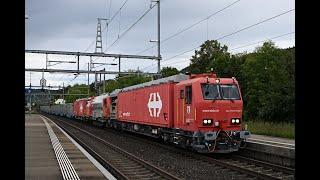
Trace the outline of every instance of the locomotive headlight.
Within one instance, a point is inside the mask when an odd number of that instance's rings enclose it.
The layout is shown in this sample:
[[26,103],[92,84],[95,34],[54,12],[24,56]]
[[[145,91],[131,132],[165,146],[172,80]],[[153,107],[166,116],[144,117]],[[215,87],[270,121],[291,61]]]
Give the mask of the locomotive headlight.
[[220,79],[216,79],[215,82],[218,83],[220,82]]
[[236,119],[235,122],[238,123],[241,121],[238,119]]
[[211,124],[212,120],[211,122],[211,119],[209,119],[207,120],[208,124]]
[[234,119],[232,119],[231,122],[234,123],[237,121]]
[[206,118],[203,122],[204,122],[205,125],[206,123],[207,125],[208,121]]

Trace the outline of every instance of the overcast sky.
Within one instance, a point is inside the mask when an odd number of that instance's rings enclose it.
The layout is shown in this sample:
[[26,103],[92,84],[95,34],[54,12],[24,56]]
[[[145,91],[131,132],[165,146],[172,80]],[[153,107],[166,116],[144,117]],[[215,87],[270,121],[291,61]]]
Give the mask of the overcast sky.
[[[294,0],[241,0],[237,2],[233,0],[161,0],[161,41],[235,2],[236,3],[199,24],[161,44],[161,56],[164,61],[161,66],[172,66],[181,69],[189,65],[189,60],[194,50],[166,61],[167,59],[201,45],[206,39],[216,39],[241,29],[295,8]],[[30,18],[26,22],[26,49],[55,50],[68,51],[95,52],[95,43],[97,23],[97,17],[110,18],[117,12],[125,0],[26,0],[25,14]],[[103,31],[103,50],[107,53],[135,54],[155,45],[151,40],[157,40],[157,8],[155,7],[135,26],[114,45],[110,46],[120,34],[129,28],[143,13],[149,9],[151,0],[128,0],[126,4],[110,23],[108,30]],[[223,44],[228,46],[231,53],[250,52],[263,43],[236,49],[235,48],[286,34],[286,35],[272,40],[277,46],[283,48],[295,46],[295,10],[266,22],[219,40]],[[66,85],[78,83],[87,83],[87,75],[81,75],[75,79],[73,74],[44,73],[48,85]],[[147,72],[157,72],[156,60],[124,59],[120,70],[137,69]],[[45,68],[45,55],[26,54],[25,68]],[[31,72],[31,85],[40,85],[41,73]],[[49,60],[61,60],[72,61],[77,57],[48,55]],[[62,64],[50,67],[57,69],[63,68],[76,69],[76,64]],[[100,58],[94,62],[118,63],[113,58]],[[80,69],[87,69],[88,58],[81,57]],[[140,55],[157,55],[157,48],[154,47]],[[104,68],[111,71],[118,71],[118,66],[106,66],[97,68],[97,70]],[[25,84],[30,85],[30,72],[25,72]],[[114,78],[114,75],[107,75],[105,79]],[[90,78],[91,83],[94,79],[94,74]],[[103,30],[106,23],[102,23]]]

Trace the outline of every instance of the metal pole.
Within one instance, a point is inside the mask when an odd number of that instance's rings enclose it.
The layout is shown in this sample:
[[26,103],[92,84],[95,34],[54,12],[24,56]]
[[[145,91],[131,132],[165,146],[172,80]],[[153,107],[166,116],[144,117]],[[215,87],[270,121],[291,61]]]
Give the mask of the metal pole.
[[77,59],[77,68],[79,74],[79,58],[80,56],[78,52]]
[[99,73],[99,96],[101,93],[101,73]]
[[[106,21],[106,41],[105,39],[106,43],[106,49],[108,47],[107,44],[107,40],[108,26],[108,21]],[[105,51],[105,53],[106,53],[106,52]]]
[[[25,26],[25,48],[27,48],[27,21],[26,21]],[[27,14],[26,16],[25,14],[25,20],[29,20],[27,19],[29,19]]]
[[63,83],[63,101],[64,99],[64,81]]
[[49,98],[50,100],[49,101],[51,105],[51,103],[54,104],[50,101],[52,101],[51,91],[50,93],[51,87],[49,83],[49,91],[48,89],[49,94]]
[[[104,75],[103,88],[103,93],[105,93],[105,73]],[[105,72],[105,67],[104,70]]]
[[[31,91],[29,94],[29,115],[31,115]],[[31,90],[31,71],[30,73],[30,92]]]
[[[88,98],[90,95],[90,90],[89,79],[89,75],[90,63],[88,63]],[[91,56],[90,55],[90,57],[91,57]]]
[[157,21],[158,25],[157,30],[158,28],[158,42],[157,40],[158,46],[158,72],[160,75],[160,57],[161,59],[160,50],[160,0],[158,0],[157,5],[158,3],[158,19]]
[[48,62],[48,54],[46,54],[46,68],[47,70]]
[[119,64],[118,62],[119,67],[118,65],[119,69],[118,72],[119,70],[119,75],[118,75],[120,78],[121,66],[120,60],[121,58],[119,56]]
[[95,71],[95,85],[94,83],[95,90],[95,94],[97,94],[97,73]]

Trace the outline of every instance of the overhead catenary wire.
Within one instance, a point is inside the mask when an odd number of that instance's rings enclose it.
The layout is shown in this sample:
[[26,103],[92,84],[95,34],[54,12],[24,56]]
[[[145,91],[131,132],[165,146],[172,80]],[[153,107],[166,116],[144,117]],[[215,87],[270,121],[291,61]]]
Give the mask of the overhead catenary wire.
[[[242,0],[237,0],[235,1],[219,10],[200,20],[186,27],[171,35],[167,37],[162,40],[161,40],[160,44],[162,44],[167,41],[190,29],[207,20],[208,20],[216,15],[221,12],[232,6],[241,1]],[[145,52],[151,49],[157,45],[154,45],[150,47],[135,54],[140,54]]]
[[109,47],[107,47],[106,51],[109,49],[115,44],[125,35],[137,24],[139,23],[137,22],[140,22],[145,15],[149,13],[152,8],[153,10],[153,6],[154,8],[156,4],[155,4],[152,6],[139,17],[138,20],[137,20],[127,29],[122,33],[118,37]]
[[[125,0],[122,4],[120,8],[118,9],[116,13],[115,12],[111,19],[110,18],[111,8],[111,4],[112,0],[110,0],[109,9],[109,15],[108,19],[109,19],[106,25],[102,30],[101,33],[105,30],[107,29],[108,32],[108,25],[110,25],[110,24],[116,16],[126,4],[128,0]],[[84,51],[85,52],[87,52],[95,42],[97,40],[93,40],[90,44]],[[81,68],[84,68],[86,64],[83,64],[85,65]],[[70,81],[68,82],[70,82],[74,80],[74,79]],[[60,78],[61,79],[63,76],[60,77]],[[74,77],[76,78],[79,76]]]
[[109,0],[109,6],[108,15],[108,19],[110,19],[111,11],[112,0]]
[[[291,34],[293,34],[296,32],[291,32],[287,33],[276,36],[262,40],[257,42],[253,42],[243,45],[241,45],[237,47],[230,49],[230,51],[246,47],[258,44],[264,42],[265,42],[269,40],[277,39]],[[185,60],[181,61],[175,62],[170,62],[172,64],[169,65],[179,64],[187,61]],[[169,62],[165,62],[165,63],[169,63]]]
[[268,38],[267,39],[256,42],[251,43],[243,45],[230,49],[230,51],[234,50],[239,49],[250,46],[264,42],[266,42],[266,41],[275,39],[286,36],[292,34],[296,33],[294,32],[295,31],[291,32],[280,35],[274,37]]
[[[271,20],[286,14],[295,10],[296,9],[291,9],[289,10],[284,12],[271,17],[258,22],[251,25],[245,27],[238,30],[222,36],[216,39],[216,40],[220,40],[233,35],[241,32],[248,29],[256,26]],[[198,46],[196,47],[195,47],[191,49],[184,51],[173,56],[169,58],[162,60],[162,62],[168,61],[172,59],[177,57],[194,50],[202,46]],[[145,67],[147,68],[153,66],[152,64],[151,66]],[[144,67],[143,69],[145,69]]]
[[[204,18],[188,26],[169,36],[160,41],[160,44],[162,44],[167,41],[168,41],[173,38],[177,36],[198,25],[205,21],[207,21],[207,27],[208,25],[208,20],[216,15],[232,6],[241,1],[242,0],[237,0],[225,6],[217,11],[214,12],[210,14]],[[157,46],[155,45],[153,45],[148,48],[137,53],[136,54],[136,55],[141,54]],[[154,66],[155,64],[151,65]]]
[[[110,20],[108,20],[108,26],[109,25],[110,25],[113,20],[116,16],[121,10],[125,5],[126,4],[128,0],[125,0],[123,4],[121,6],[117,11],[115,14],[114,12],[114,14]],[[87,52],[90,48],[95,42],[95,40],[93,40],[90,44],[85,50],[84,52]],[[113,1],[110,1],[109,10],[109,17],[108,19],[110,18],[111,2]],[[107,30],[107,26],[105,26],[102,30],[101,32],[103,32],[106,28]]]
[[[124,36],[134,27],[140,22],[143,18],[144,17],[157,5],[155,4],[151,6],[135,21],[129,28],[128,28],[119,35],[119,33],[117,38],[108,48],[107,46],[107,50],[106,48],[105,52],[107,51],[114,45]],[[96,59],[91,62],[93,62],[98,59],[100,58],[98,56]],[[119,23],[119,31],[120,33],[120,21]]]

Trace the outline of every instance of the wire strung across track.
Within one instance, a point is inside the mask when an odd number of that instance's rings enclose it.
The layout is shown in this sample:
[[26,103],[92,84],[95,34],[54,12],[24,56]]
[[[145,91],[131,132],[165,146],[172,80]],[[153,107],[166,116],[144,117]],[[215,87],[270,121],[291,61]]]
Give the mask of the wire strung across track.
[[[216,40],[220,40],[230,36],[234,35],[243,31],[251,28],[264,23],[281,16],[289,13],[295,10],[296,9],[291,9],[286,11],[271,17],[258,22],[251,25],[247,26],[235,31],[224,35],[220,37],[215,39]],[[168,61],[172,59],[182,55],[186,53],[190,52],[200,47],[202,45],[195,47],[191,49],[184,51],[173,56],[169,58],[165,59],[160,62],[164,63],[162,62]],[[151,67],[155,65],[151,65],[141,69],[142,70],[146,70],[150,67]]]
[[[264,42],[266,42],[266,41],[275,39],[279,38],[292,34],[296,33],[294,32],[290,32],[288,33],[287,33],[280,35],[265,39],[266,40],[262,40],[257,42],[250,43],[243,45],[230,49],[230,51],[246,47],[250,46]],[[183,63],[189,60],[182,60],[184,61],[172,62],[174,63],[170,62],[164,62],[167,63],[171,63],[171,65],[176,64]]]
[[[239,0],[237,0],[229,4],[221,9],[215,12],[200,20],[190,25],[167,37],[160,41],[160,44],[162,44],[177,36],[182,33],[183,33],[192,28],[213,17],[218,14],[232,6],[241,1]],[[143,50],[138,52],[139,53],[135,53],[136,55],[141,54],[157,46],[155,45],[153,45]],[[153,66],[156,64],[151,65]],[[123,62],[125,62],[124,60]]]

